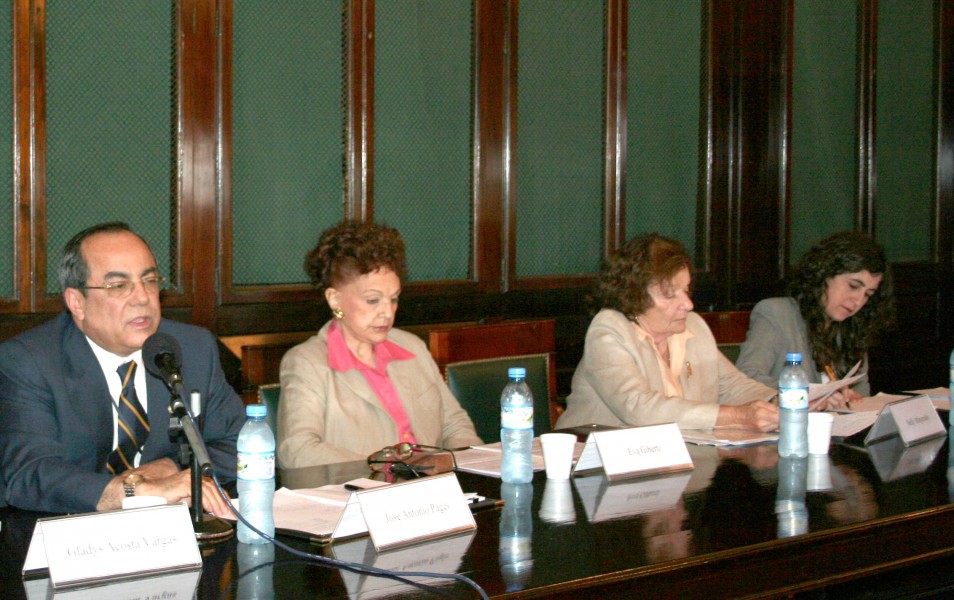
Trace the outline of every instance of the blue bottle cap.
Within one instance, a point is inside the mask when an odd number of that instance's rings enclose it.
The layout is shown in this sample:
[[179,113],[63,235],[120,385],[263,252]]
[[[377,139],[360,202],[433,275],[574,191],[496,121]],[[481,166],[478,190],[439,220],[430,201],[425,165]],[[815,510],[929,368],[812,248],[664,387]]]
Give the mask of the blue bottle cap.
[[802,357],[801,353],[793,352],[786,354],[786,362],[802,362]]
[[246,406],[246,416],[250,418],[259,418],[267,416],[267,406],[263,404],[250,404]]
[[512,367],[508,369],[508,378],[525,378],[526,372],[525,368],[521,367]]

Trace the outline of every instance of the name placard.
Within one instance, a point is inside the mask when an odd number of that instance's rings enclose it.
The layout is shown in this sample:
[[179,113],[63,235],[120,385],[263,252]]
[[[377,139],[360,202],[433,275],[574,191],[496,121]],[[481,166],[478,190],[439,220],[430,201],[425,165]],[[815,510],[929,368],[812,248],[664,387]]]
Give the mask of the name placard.
[[374,546],[379,551],[446,535],[461,533],[475,529],[476,525],[455,473],[446,473],[375,489],[360,491],[356,494],[366,524]]
[[885,405],[872,426],[865,440],[866,445],[878,442],[898,434],[906,447],[920,442],[945,435],[945,428],[930,398],[924,395],[920,395],[909,399],[896,401]]
[[358,501],[356,492],[352,492],[348,500],[344,510],[339,518],[331,536],[332,540],[346,539],[350,537],[367,533],[368,529]]
[[[57,588],[83,585],[127,577],[201,568],[202,562],[188,508],[183,503],[155,507],[39,519],[28,553],[48,568],[52,587]],[[34,563],[29,566],[34,570],[38,565]]]
[[664,424],[598,432],[591,433],[574,470],[579,473],[596,468],[602,467],[610,481],[627,478],[680,471],[693,468],[693,464],[681,433],[675,423]]

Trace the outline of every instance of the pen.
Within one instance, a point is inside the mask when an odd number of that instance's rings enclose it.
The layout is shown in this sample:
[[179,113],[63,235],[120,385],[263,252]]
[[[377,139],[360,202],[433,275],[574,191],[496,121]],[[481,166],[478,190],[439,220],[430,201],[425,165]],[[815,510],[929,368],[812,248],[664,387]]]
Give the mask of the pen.
[[[834,372],[834,371],[830,365],[825,365],[825,370],[831,382],[834,382],[838,380]],[[846,402],[846,408],[850,410],[851,408],[850,402]]]
[[349,483],[347,483],[343,486],[345,490],[352,491],[361,491],[367,488],[365,488]]

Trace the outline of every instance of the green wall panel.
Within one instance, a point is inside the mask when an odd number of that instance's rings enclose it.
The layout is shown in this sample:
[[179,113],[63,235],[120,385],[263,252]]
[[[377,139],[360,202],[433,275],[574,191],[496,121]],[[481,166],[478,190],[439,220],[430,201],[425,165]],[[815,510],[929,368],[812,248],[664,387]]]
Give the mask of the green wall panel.
[[47,212],[48,292],[58,292],[56,269],[64,244],[73,234],[90,225],[111,220],[125,220],[151,244],[161,271],[171,273],[170,247],[174,196],[172,185],[174,170],[174,93],[172,76],[174,68],[173,2],[154,0],[86,0],[82,1],[48,0],[46,7]]
[[628,152],[626,166],[626,233],[628,238],[640,233],[653,231],[680,240],[692,251],[695,241],[699,149],[700,65],[701,3],[697,1],[640,0],[630,3],[628,15]]
[[522,0],[519,5],[518,97],[516,185],[516,265],[518,277],[596,273],[601,256],[602,238],[604,94],[604,7],[602,2],[569,0]]
[[233,81],[232,98],[233,136],[232,178],[233,283],[237,285],[307,282],[302,265],[306,252],[315,244],[321,231],[340,221],[344,215],[343,174],[342,19],[341,2],[302,0],[237,0],[234,5]]
[[12,74],[11,52],[12,48],[12,2],[1,2],[0,7],[0,27],[5,33],[0,38],[0,187],[3,203],[0,209],[0,297],[11,297],[14,292],[14,245],[13,216],[15,209],[15,194],[13,178],[13,153]]
[[472,12],[470,0],[378,0],[375,4],[375,118],[374,217],[399,229],[406,240],[409,280],[465,279],[470,276],[472,212]]
[[815,243],[830,233],[853,228],[857,181],[856,72],[856,8],[854,3],[825,0],[800,0],[795,2],[791,160],[791,257],[793,264]]
[[930,0],[880,0],[878,28],[878,73],[876,145],[877,179],[876,223],[877,237],[892,261],[928,260],[931,256],[931,238],[933,194],[934,150],[932,70],[933,66],[934,2]]

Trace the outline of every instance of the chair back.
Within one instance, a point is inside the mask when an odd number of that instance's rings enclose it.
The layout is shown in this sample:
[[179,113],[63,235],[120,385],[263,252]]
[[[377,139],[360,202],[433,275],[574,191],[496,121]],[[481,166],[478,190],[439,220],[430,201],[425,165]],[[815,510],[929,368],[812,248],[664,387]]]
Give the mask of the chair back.
[[258,386],[257,394],[259,403],[264,404],[267,408],[266,421],[272,430],[277,439],[277,412],[279,403],[281,387],[279,383],[272,383]]
[[720,350],[734,364],[740,354],[741,344],[745,341],[749,325],[750,317],[750,311],[725,311],[723,312],[713,312],[699,313],[706,322],[713,334]]
[[[535,399],[535,434],[547,432],[562,411],[556,400],[555,337],[555,321],[547,320],[516,321],[431,329],[428,337],[431,354],[458,400],[470,415],[481,438],[488,442],[499,440],[499,396],[507,380],[507,368],[511,366],[526,366],[527,378]],[[532,360],[525,365],[515,362],[517,358],[524,359],[529,355],[539,355],[538,361],[546,365],[536,370],[536,376],[531,379]],[[483,363],[453,369],[457,363]],[[486,423],[482,431],[478,421]],[[451,370],[455,371],[451,385]]]
[[534,437],[550,431],[552,427],[550,412],[550,354],[536,354],[451,363],[446,366],[446,377],[449,388],[472,419],[477,433],[486,444],[500,441],[500,395],[507,382],[507,370],[511,367],[525,367],[526,379],[534,398]]

